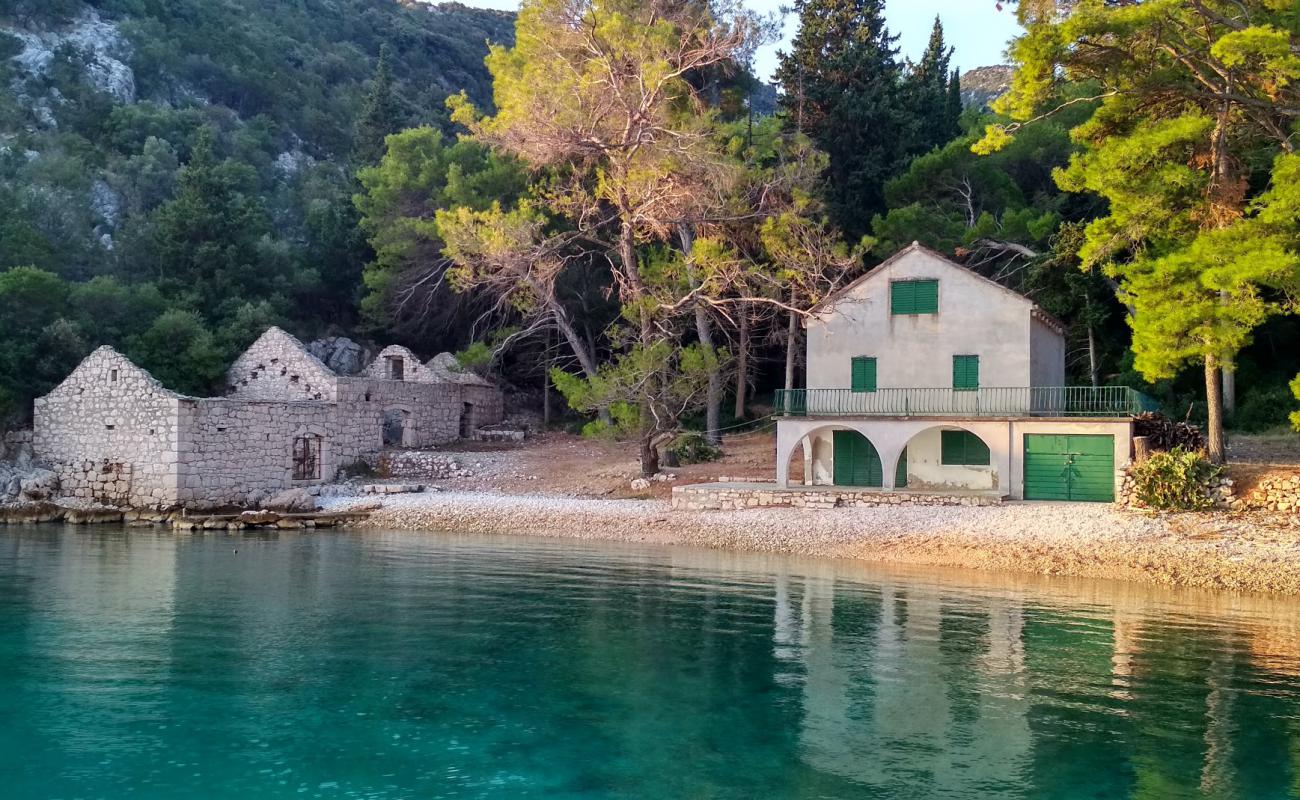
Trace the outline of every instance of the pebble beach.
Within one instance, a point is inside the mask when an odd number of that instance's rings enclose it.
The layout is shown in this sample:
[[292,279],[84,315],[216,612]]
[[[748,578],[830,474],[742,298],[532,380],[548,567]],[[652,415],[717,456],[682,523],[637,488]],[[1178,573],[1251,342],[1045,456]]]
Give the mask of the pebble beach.
[[[1170,586],[1300,595],[1300,517],[1257,512],[1230,514],[1150,514],[1101,504],[1013,503],[987,507],[899,506],[819,510],[773,509],[709,512],[674,511],[663,500],[619,500],[487,492],[447,491],[386,497],[364,525],[390,530],[439,531],[544,536],[681,545],[906,564],[1125,580]],[[359,504],[355,498],[333,498],[327,505],[337,511]]]

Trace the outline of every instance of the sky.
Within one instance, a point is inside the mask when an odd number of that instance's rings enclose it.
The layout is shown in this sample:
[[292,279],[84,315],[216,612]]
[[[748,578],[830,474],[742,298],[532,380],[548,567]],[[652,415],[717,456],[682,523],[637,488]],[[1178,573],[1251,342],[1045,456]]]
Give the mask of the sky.
[[[996,0],[887,0],[886,17],[890,31],[900,36],[899,45],[904,56],[916,59],[925,48],[936,14],[942,19],[947,40],[955,49],[952,65],[963,72],[977,67],[1005,63],[1003,54],[1008,40],[1020,31],[1011,8],[998,9]],[[782,42],[762,48],[756,56],[756,70],[761,77],[769,78],[776,65],[776,53],[785,46],[797,29],[797,16],[787,15]],[[790,0],[744,0],[747,6],[763,14],[776,12]],[[512,10],[518,6],[518,0],[462,0],[467,5]]]

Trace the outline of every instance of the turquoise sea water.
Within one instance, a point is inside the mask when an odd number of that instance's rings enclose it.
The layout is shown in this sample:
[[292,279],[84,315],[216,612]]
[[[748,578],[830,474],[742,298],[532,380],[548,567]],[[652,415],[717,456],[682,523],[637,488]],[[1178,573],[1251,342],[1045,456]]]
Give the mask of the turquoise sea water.
[[0,798],[682,798],[1274,798],[1300,796],[1300,605],[1294,601],[1160,591],[1129,585],[951,573],[878,571],[849,564],[681,549],[408,533],[339,533],[176,536],[150,530],[45,528],[0,530]]

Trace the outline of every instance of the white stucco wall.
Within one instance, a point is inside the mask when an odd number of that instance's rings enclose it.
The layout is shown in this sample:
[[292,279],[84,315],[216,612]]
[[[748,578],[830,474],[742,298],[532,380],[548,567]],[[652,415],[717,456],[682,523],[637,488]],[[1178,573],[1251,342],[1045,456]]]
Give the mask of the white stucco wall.
[[[981,387],[1023,387],[1032,385],[1036,372],[1032,365],[1031,324],[1041,328],[1037,374],[1052,381],[1048,385],[1062,385],[1064,373],[1064,346],[1059,334],[1032,318],[1032,302],[922,248],[910,248],[845,293],[807,322],[807,388],[851,388],[851,359],[856,356],[876,357],[878,388],[952,388],[952,355],[979,355]],[[938,314],[899,316],[890,314],[890,281],[935,278],[938,282]]]
[[1062,335],[1035,316],[1031,321],[1030,334],[1031,386],[1065,386],[1065,341]]
[[[1131,460],[1132,425],[1129,420],[1045,419],[941,419],[937,418],[817,419],[790,418],[777,420],[777,482],[787,484],[792,468],[797,476],[801,472],[799,454],[803,453],[802,470],[806,480],[824,486],[833,482],[833,430],[854,430],[865,436],[876,449],[882,462],[884,490],[894,488],[895,468],[905,447],[908,453],[908,489],[923,491],[993,491],[1014,499],[1023,499],[1023,441],[1026,434],[1072,434],[1111,435],[1114,440],[1115,485],[1117,496],[1124,472]],[[964,429],[978,436],[990,449],[990,464],[986,467],[945,466],[941,464],[940,440],[943,429]]]

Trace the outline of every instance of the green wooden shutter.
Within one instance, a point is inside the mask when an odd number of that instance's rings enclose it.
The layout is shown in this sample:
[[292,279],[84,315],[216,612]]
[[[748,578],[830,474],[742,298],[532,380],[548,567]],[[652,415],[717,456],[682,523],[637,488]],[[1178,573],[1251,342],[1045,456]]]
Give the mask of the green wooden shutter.
[[882,463],[876,450],[869,440],[854,431],[837,431],[832,433],[833,463],[833,484],[845,486],[860,486],[878,488],[883,486],[883,474]]
[[875,392],[877,388],[877,358],[861,356],[852,359],[851,376],[852,392]]
[[953,389],[961,391],[973,391],[979,389],[979,355],[954,355],[953,360]]
[[915,303],[915,284],[910,281],[892,281],[891,286],[891,314],[896,315],[909,315],[914,313]]
[[891,314],[896,315],[909,315],[936,314],[938,310],[938,281],[933,278],[923,280],[907,280],[891,282]]
[[906,488],[908,468],[907,463],[907,451],[905,447],[900,456],[897,464],[894,485],[896,489]]
[[991,463],[991,454],[989,448],[978,436],[964,430],[943,430],[941,434],[941,465],[986,466]]
[[938,314],[938,280],[920,280],[914,282],[914,314]]

